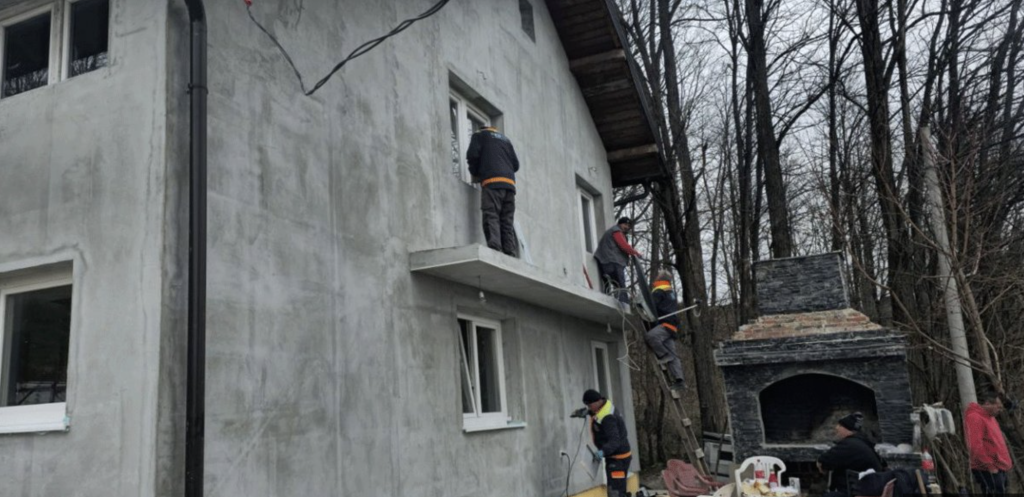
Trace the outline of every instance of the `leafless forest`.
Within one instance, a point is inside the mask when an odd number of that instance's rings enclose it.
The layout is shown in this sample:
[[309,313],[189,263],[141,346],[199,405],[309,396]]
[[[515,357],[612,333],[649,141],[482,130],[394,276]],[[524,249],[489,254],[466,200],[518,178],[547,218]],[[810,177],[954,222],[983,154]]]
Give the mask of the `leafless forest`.
[[[715,343],[757,316],[751,263],[763,259],[841,250],[851,268],[848,280],[854,306],[882,325],[907,333],[911,346],[909,365],[915,404],[942,402],[954,412],[961,412],[938,267],[941,253],[948,256],[959,293],[975,379],[980,388],[990,384],[1019,399],[1024,391],[1024,88],[1020,83],[1024,40],[1022,0],[617,0],[634,56],[647,83],[673,181],[651,186],[651,195],[620,210],[639,219],[636,242],[647,250],[653,267],[670,267],[677,272],[683,299],[706,303],[700,316],[687,316],[693,339],[679,343],[696,387],[692,401],[706,432],[728,430],[724,395],[712,355]],[[648,466],[681,455],[675,431],[653,371],[633,372],[642,464]],[[955,439],[937,448],[943,485],[969,481],[963,442]],[[1016,455],[1024,453],[1023,417],[1019,410],[1000,419]],[[949,249],[943,249],[928,213],[935,206],[944,215]],[[929,201],[926,171],[930,162],[937,169],[941,206]],[[641,337],[635,336],[631,354],[644,354]]]

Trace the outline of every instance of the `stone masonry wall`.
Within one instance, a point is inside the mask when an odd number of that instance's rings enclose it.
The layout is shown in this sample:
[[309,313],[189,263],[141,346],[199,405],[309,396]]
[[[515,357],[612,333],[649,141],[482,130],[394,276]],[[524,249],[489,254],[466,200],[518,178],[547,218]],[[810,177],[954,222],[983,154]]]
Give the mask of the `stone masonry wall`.
[[761,261],[754,264],[757,287],[758,308],[761,316],[845,309],[851,306],[844,279],[842,255],[838,252],[818,255]]

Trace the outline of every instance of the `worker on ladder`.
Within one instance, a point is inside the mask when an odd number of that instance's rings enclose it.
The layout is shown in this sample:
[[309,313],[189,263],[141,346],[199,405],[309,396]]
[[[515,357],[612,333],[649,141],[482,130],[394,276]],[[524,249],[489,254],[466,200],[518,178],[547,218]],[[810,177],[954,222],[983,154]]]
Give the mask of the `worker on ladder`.
[[583,401],[591,417],[590,426],[593,443],[598,450],[594,455],[595,460],[604,459],[607,484],[608,497],[627,497],[627,476],[631,461],[631,453],[625,421],[617,411],[611,401],[607,400],[600,392],[590,389],[583,394]]
[[665,367],[673,380],[670,386],[672,390],[683,390],[685,386],[681,361],[676,351],[675,342],[680,336],[680,321],[679,307],[671,283],[671,275],[668,271],[660,270],[655,279],[651,295],[654,306],[653,312],[658,316],[656,325],[645,333],[645,341],[654,353],[659,363]]

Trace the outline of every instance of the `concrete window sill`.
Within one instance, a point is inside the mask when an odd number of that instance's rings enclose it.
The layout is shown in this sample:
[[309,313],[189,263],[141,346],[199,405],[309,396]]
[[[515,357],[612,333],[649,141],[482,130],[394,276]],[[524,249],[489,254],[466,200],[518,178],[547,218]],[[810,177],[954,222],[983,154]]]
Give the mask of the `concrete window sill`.
[[479,432],[525,428],[527,425],[525,421],[517,421],[509,420],[505,421],[492,423],[475,423],[477,424],[464,423],[463,430],[464,433],[472,433]]
[[0,409],[0,434],[37,433],[60,431],[61,432],[67,431],[69,427],[69,420],[66,415],[66,403],[49,403],[36,405],[4,407]]

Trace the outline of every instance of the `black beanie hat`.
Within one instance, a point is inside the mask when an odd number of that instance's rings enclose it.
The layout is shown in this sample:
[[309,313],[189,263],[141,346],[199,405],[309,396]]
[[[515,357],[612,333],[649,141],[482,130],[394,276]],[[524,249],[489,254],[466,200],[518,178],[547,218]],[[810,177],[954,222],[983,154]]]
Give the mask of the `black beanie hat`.
[[844,417],[838,420],[838,424],[851,431],[858,432],[862,429],[862,423],[863,415],[859,412],[855,412]]
[[605,398],[597,391],[592,389],[588,389],[583,396],[583,404],[590,404],[599,401]]
[[632,226],[633,222],[632,221],[629,217],[623,217],[619,219],[617,224],[627,224],[631,226]]

